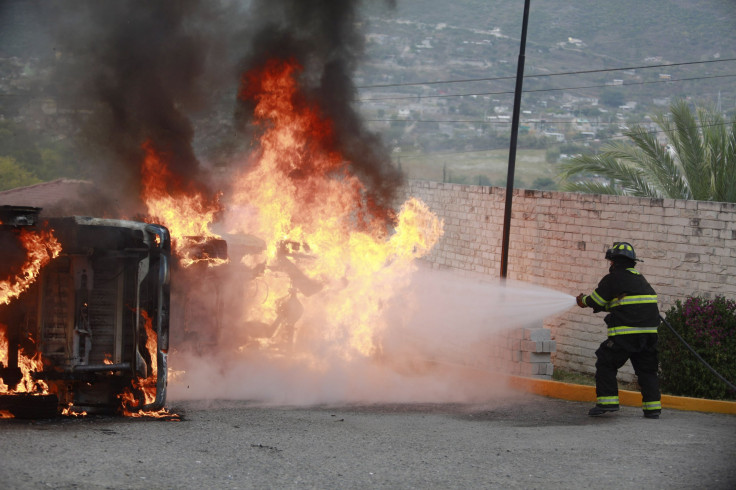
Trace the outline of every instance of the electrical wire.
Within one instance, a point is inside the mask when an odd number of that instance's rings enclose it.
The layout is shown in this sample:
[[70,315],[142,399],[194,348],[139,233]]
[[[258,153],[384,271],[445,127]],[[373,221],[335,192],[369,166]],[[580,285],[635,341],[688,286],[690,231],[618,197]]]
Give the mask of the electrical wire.
[[[660,64],[656,65],[648,65],[590,70],[585,70],[544,74],[539,74],[525,75],[523,79],[558,76],[576,75],[585,74],[642,69],[670,67],[712,63],[736,61],[736,58],[685,62]],[[505,76],[503,77],[498,77],[434,81],[412,82],[389,84],[382,84],[358,86],[357,89],[387,88],[396,87],[445,84],[460,83],[467,83],[485,81],[494,81],[515,79],[517,76]]]
[[[367,122],[378,122],[405,123],[409,124],[420,123],[461,123],[511,125],[511,121],[496,121],[474,120],[432,120],[392,119],[363,119]],[[571,121],[559,121],[547,120],[544,124],[553,125],[567,125],[580,124],[579,122]],[[730,122],[723,122],[704,125],[696,125],[691,128],[698,129],[728,125],[733,124]],[[597,126],[606,125],[620,125],[625,124],[620,121],[612,121],[608,122],[604,121],[593,123]],[[664,130],[657,130],[653,131],[647,131],[646,134],[657,134],[667,132]],[[620,136],[625,138],[625,135]]]
[[[667,83],[702,80],[722,78],[735,77],[736,74],[727,74],[723,75],[716,75],[700,77],[694,77],[678,79],[671,79],[625,83],[620,85],[592,85],[572,87],[550,88],[524,90],[523,94],[530,93],[556,91],[602,88],[610,86],[626,87],[659,83]],[[489,92],[477,93],[455,94],[425,95],[405,95],[393,97],[363,98],[356,100],[360,102],[394,100],[407,100],[405,99],[415,100],[422,99],[463,97],[497,95],[509,95],[514,93],[514,91],[502,91],[498,92]]]
[[670,324],[661,314],[660,318],[665,324],[685,346],[690,352],[694,354],[696,358],[731,389],[732,391],[736,392],[736,385],[735,385],[729,381],[719,373],[698,354],[684,339]]

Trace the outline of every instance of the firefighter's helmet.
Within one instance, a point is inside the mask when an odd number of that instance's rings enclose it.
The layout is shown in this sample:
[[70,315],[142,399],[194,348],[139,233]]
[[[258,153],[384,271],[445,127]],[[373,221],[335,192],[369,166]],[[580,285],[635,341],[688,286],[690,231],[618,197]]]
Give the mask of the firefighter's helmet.
[[605,258],[608,260],[614,260],[617,258],[627,258],[636,261],[640,261],[636,256],[633,246],[627,242],[614,242],[613,246],[606,251]]

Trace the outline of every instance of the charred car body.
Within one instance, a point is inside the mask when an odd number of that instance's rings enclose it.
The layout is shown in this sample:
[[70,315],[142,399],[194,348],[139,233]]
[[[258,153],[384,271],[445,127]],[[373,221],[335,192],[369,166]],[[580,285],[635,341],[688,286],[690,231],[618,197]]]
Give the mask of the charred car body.
[[[38,415],[39,406],[56,412],[68,407],[78,411],[111,413],[124,409],[124,404],[135,410],[158,410],[163,408],[166,396],[169,327],[170,239],[168,230],[163,226],[132,221],[77,217],[38,219],[39,209],[2,206],[0,210],[0,243],[3,249],[2,274],[12,273],[23,251],[17,238],[22,231],[51,230],[62,251],[40,270],[36,279],[27,289],[6,304],[0,303],[0,325],[6,328],[7,361],[0,364],[0,380],[7,387],[0,397],[0,408],[17,417]],[[22,356],[40,359],[43,367],[29,373],[35,383],[45,389],[16,389],[23,375],[19,360]]]

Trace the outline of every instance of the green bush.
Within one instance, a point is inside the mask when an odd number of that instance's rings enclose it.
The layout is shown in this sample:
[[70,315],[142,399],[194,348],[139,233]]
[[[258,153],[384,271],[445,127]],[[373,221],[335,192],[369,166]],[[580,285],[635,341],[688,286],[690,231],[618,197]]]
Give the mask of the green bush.
[[[732,383],[736,382],[736,302],[717,295],[715,299],[696,297],[687,298],[684,302],[678,301],[666,314],[667,321],[700,356],[718,372]],[[660,379],[662,390],[669,394],[714,399],[736,399],[736,394],[728,386],[698,360],[664,324],[659,330]]]

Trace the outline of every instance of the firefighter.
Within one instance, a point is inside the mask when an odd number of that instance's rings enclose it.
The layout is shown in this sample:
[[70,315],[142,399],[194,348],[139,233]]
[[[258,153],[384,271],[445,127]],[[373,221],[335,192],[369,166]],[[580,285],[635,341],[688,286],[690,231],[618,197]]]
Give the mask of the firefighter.
[[596,351],[596,405],[587,413],[592,417],[619,410],[617,371],[630,359],[638,379],[643,401],[642,409],[645,417],[657,420],[661,412],[661,398],[658,378],[657,331],[660,321],[656,292],[641,273],[634,268],[638,260],[631,244],[626,242],[616,242],[606,252],[605,257],[610,263],[609,273],[601,279],[596,289],[589,295],[580,294],[576,299],[579,307],[584,308],[591,307],[595,313],[606,310],[608,313],[604,320],[608,328],[608,337]]

